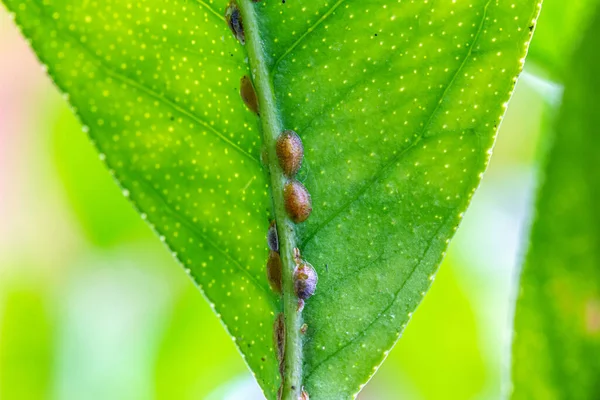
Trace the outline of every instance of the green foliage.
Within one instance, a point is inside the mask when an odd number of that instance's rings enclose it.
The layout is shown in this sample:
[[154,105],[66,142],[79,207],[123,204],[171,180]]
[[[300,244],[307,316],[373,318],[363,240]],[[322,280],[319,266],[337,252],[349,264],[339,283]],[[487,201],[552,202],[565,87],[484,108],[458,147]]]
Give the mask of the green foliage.
[[[395,393],[385,398],[456,399],[471,399],[480,397],[494,374],[486,373],[481,351],[475,314],[464,290],[457,280],[457,267],[446,261],[436,276],[436,283],[432,287],[398,344],[374,379],[387,373],[386,366],[390,363],[396,363],[398,369],[381,378],[397,383],[391,387],[400,387],[396,390],[404,389],[398,384],[398,370],[407,376],[413,385],[414,396],[401,396]],[[452,313],[448,312],[447,304],[452,304]],[[419,343],[429,343],[420,347]],[[378,398],[373,395],[366,398]]]
[[570,74],[569,65],[573,50],[577,48],[579,43],[582,38],[598,4],[598,0],[545,0],[537,26],[536,32],[531,44],[529,58],[536,66],[540,68],[552,79],[562,81]]
[[213,317],[210,309],[191,284],[176,300],[172,315],[167,324],[167,328],[160,342],[154,371],[155,397],[160,400],[180,399],[185,400],[206,399],[214,388],[215,382],[225,382],[237,373],[244,372],[244,366],[233,345],[226,335],[221,335],[218,321]]
[[53,388],[54,346],[53,318],[48,311],[48,305],[44,303],[44,295],[48,292],[40,285],[23,286],[17,283],[14,288],[1,294],[4,306],[0,311],[0,399],[39,400],[49,398]]
[[566,79],[563,103],[556,123],[554,136],[537,202],[537,215],[531,235],[531,245],[521,277],[521,286],[516,312],[513,369],[514,399],[597,399],[600,393],[600,272],[600,216],[598,212],[598,200],[600,193],[600,165],[598,161],[600,115],[597,111],[597,95],[600,90],[600,70],[597,50],[600,45],[600,14],[596,14],[591,27],[570,63],[570,73]]
[[[305,159],[300,176],[313,197],[313,215],[297,228],[296,237],[304,258],[314,265],[320,276],[316,295],[308,301],[303,315],[309,327],[304,342],[304,385],[313,398],[349,398],[361,389],[400,335],[432,281],[435,271],[485,168],[500,120],[520,69],[539,6],[535,0],[513,3],[487,0],[438,4],[406,2],[304,0],[252,4],[247,0],[239,3],[259,18],[256,28],[264,44],[264,61],[276,99],[276,114],[285,128],[297,130],[305,144]],[[227,1],[148,0],[138,1],[4,0],[58,87],[68,98],[109,168],[127,195],[201,288],[228,329],[267,396],[274,399],[280,380],[272,338],[272,322],[283,305],[269,288],[264,272],[267,255],[265,235],[274,212],[268,177],[260,162],[261,134],[257,117],[246,109],[238,93],[240,77],[253,74],[258,60],[233,38],[222,17]]]

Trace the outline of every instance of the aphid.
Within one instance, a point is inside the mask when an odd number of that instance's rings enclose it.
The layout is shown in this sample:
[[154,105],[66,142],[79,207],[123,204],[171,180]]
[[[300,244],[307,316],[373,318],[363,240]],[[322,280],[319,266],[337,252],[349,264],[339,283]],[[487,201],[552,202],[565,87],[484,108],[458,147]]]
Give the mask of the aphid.
[[315,292],[318,280],[317,274],[313,267],[307,261],[302,261],[295,269],[293,278],[294,280],[294,289],[297,297],[301,300],[305,300],[312,296]]
[[269,249],[275,252],[279,252],[279,245],[277,229],[276,222],[272,221],[269,227],[267,235],[267,241]]
[[282,262],[279,253],[272,250],[269,252],[269,256],[267,264],[267,277],[270,285],[273,290],[278,293],[282,293]]
[[241,79],[240,84],[240,95],[245,104],[250,110],[258,115],[259,111],[258,101],[254,87],[251,80],[248,76],[244,75]]
[[276,153],[281,167],[285,175],[291,178],[297,173],[301,166],[304,154],[303,144],[297,133],[291,130],[285,130],[278,138],[276,144]]
[[301,394],[299,398],[299,400],[309,400],[309,396],[307,392],[306,392],[303,387]]
[[275,347],[277,352],[277,356],[279,363],[279,369],[282,376],[284,371],[285,347],[285,319],[283,313],[279,313],[276,318],[274,324],[273,331],[273,335]]
[[299,182],[295,180],[291,180],[284,186],[284,201],[286,210],[290,218],[296,223],[300,223],[305,221],[309,217],[312,210],[311,197],[306,188]]
[[245,45],[245,35],[242,20],[241,14],[238,6],[236,2],[232,0],[228,5],[226,9],[225,16],[227,22],[229,27],[234,35],[241,44]]

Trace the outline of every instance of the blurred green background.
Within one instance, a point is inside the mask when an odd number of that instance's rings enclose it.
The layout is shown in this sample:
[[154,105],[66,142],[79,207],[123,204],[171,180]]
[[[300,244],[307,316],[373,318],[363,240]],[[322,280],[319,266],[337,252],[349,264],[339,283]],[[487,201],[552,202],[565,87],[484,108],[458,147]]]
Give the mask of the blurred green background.
[[[261,399],[261,393],[233,344],[194,285],[128,203],[99,160],[87,138],[4,11],[0,7],[0,399]],[[514,281],[525,249],[541,144],[555,106],[560,102],[561,86],[550,81],[560,81],[562,59],[571,49],[575,29],[566,29],[559,44],[549,23],[539,27],[540,42],[518,84],[501,131],[489,169],[430,291],[401,339],[375,377],[360,395],[360,399],[498,399],[505,393],[508,373]],[[578,10],[563,14],[558,1],[550,1],[542,19],[567,18],[572,28],[581,24]]]

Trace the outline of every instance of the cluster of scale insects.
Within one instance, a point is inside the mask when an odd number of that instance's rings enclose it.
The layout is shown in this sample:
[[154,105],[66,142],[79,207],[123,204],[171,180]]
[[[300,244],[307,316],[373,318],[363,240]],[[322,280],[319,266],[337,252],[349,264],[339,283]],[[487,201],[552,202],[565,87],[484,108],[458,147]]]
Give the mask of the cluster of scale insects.
[[[304,155],[304,149],[301,139],[295,131],[285,130],[276,139],[275,150],[280,168],[286,180],[282,193],[286,212],[290,220],[297,224],[306,221],[312,212],[311,196],[305,186],[296,179],[296,175],[301,167]],[[316,289],[318,278],[315,270],[310,263],[302,259],[298,248],[293,248],[294,269],[293,274],[293,284],[294,292],[298,300],[297,313],[302,312],[306,300],[313,295]],[[276,221],[271,221],[267,235],[267,243],[269,250],[269,255],[266,268],[267,279],[273,291],[281,295],[283,290],[283,269]],[[279,313],[275,320],[273,328],[273,335],[279,366],[279,371],[283,381],[285,369],[285,348],[286,332],[285,317],[284,313]],[[240,9],[234,0],[229,3],[225,13],[227,23],[233,34],[241,44],[245,44],[246,39]],[[260,116],[259,103],[252,81],[249,76],[242,76],[240,83],[240,95],[245,104],[251,111]],[[302,390],[299,400],[310,400],[307,392]],[[301,334],[306,333],[308,327],[304,323],[300,329]],[[279,389],[278,398],[281,398],[283,385]],[[252,0],[256,2],[261,0]]]

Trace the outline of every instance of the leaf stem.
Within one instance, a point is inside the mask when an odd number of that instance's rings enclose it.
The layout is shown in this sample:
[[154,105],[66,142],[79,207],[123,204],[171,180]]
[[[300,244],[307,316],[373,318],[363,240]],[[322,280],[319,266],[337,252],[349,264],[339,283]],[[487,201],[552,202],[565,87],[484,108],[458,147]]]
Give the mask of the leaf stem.
[[255,4],[250,0],[239,0],[239,7],[241,12],[246,40],[246,46],[253,80],[258,98],[263,135],[263,142],[268,154],[268,164],[271,180],[271,188],[280,246],[280,252],[283,268],[282,274],[283,310],[285,318],[285,331],[284,372],[282,378],[282,386],[281,399],[286,400],[299,400],[302,388],[302,340],[300,330],[303,322],[301,312],[297,312],[298,300],[295,295],[293,284],[293,275],[295,267],[294,250],[297,246],[295,230],[295,226],[286,213],[283,196],[283,190],[286,179],[279,165],[275,149],[276,141],[283,130],[260,35],[258,22],[255,7],[261,6]]

